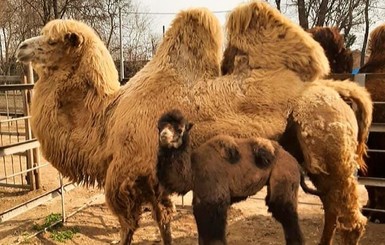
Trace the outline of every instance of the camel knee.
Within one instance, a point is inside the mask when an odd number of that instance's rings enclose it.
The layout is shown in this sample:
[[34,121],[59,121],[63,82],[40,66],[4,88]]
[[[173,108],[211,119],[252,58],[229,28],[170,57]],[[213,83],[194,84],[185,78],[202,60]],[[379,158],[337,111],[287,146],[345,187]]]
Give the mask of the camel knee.
[[153,218],[160,224],[166,224],[171,222],[172,216],[174,211],[174,207],[172,202],[169,197],[162,197],[162,199],[161,199],[156,202],[152,204],[153,208]]

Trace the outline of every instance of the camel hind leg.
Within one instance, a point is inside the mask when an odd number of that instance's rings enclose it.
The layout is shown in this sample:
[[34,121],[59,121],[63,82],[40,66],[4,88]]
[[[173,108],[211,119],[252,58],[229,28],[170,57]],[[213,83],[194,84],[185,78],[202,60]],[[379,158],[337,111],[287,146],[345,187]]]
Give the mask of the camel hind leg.
[[358,143],[357,139],[358,131],[358,124],[354,113],[351,109],[340,97],[335,91],[324,87],[312,87],[315,91],[308,91],[303,97],[294,110],[293,114],[297,130],[297,136],[305,160],[303,166],[307,171],[317,189],[324,194],[321,200],[325,209],[325,222],[324,229],[321,240],[321,245],[327,245],[332,243],[335,228],[342,230],[347,245],[354,245],[358,243],[359,239],[364,232],[364,228],[366,224],[366,219],[362,214],[360,210],[360,205],[358,197],[358,184],[354,174],[358,168],[357,155],[356,155]]
[[285,158],[283,162],[279,162],[273,167],[267,188],[266,205],[268,206],[268,210],[276,220],[280,222],[283,228],[286,242],[287,245],[301,245],[305,243],[300,227],[297,210],[298,194],[300,175],[298,163],[291,156],[289,159]]

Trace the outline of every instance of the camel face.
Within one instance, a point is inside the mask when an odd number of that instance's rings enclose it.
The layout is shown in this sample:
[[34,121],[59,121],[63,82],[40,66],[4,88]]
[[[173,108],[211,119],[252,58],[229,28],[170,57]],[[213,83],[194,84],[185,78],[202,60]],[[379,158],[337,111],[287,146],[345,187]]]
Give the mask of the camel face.
[[43,33],[43,35],[31,38],[24,41],[20,44],[16,52],[16,58],[21,62],[25,63],[32,62],[33,64],[40,65],[46,67],[57,66],[66,62],[73,63],[73,54],[81,47],[82,41],[82,37],[75,33],[66,33],[62,36],[52,37],[48,35]]
[[159,143],[161,147],[172,148],[178,149],[182,144],[183,142],[183,136],[186,132],[187,131],[185,125],[173,125],[168,123],[159,129]]
[[184,119],[180,111],[175,109],[172,113],[166,114],[162,116],[158,122],[159,138],[159,143],[160,147],[165,148],[172,149],[172,148],[176,149],[180,147],[186,140],[187,135],[191,128],[192,128],[193,124]]

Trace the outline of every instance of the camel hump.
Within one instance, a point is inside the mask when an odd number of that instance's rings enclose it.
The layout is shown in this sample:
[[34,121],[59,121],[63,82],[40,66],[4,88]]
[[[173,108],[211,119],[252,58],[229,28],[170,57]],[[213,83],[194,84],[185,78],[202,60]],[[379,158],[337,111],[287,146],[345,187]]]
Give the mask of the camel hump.
[[221,26],[218,19],[208,10],[204,8],[193,8],[179,12],[176,17],[165,34],[163,39],[153,59],[157,66],[171,66],[176,70],[178,74],[183,74],[182,79],[192,81],[202,78],[212,78],[220,75],[219,66],[222,54],[221,52],[223,35]]
[[269,140],[262,138],[255,138],[250,141],[250,145],[253,152],[254,156],[255,165],[258,167],[263,169],[271,166],[275,159],[275,147],[273,143]]
[[284,68],[294,71],[304,81],[313,81],[328,74],[330,70],[328,61],[320,44],[313,39],[311,35],[283,15],[267,3],[256,1],[252,1],[235,8],[229,15],[226,26],[228,39],[228,47],[235,48],[238,52],[227,52],[231,57],[225,57],[221,64],[232,64],[225,59],[234,60],[234,54],[238,53],[249,55],[249,65],[250,69],[270,69],[275,70]]

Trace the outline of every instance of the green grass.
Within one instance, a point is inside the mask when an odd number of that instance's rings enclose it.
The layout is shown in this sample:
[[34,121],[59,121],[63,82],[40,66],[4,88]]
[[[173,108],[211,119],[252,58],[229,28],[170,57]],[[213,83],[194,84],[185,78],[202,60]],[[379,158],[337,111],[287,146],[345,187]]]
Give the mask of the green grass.
[[56,230],[63,226],[61,222],[51,227],[50,226],[62,220],[62,218],[61,214],[57,213],[52,213],[46,217],[44,223],[45,224],[40,225],[38,224],[34,224],[33,229],[37,231],[43,230],[47,228],[49,229],[47,229],[50,234],[50,238],[56,241],[60,242],[64,242],[73,238],[75,234],[79,232],[79,228],[77,227],[67,228],[69,229]]
[[49,227],[56,222],[57,222],[63,219],[60,213],[52,213],[46,217],[43,225],[35,224],[34,223],[33,229],[37,231],[42,230]]
[[50,237],[51,238],[56,241],[60,242],[64,242],[67,240],[71,240],[74,236],[75,234],[79,232],[79,228],[75,227],[60,231],[52,231]]

